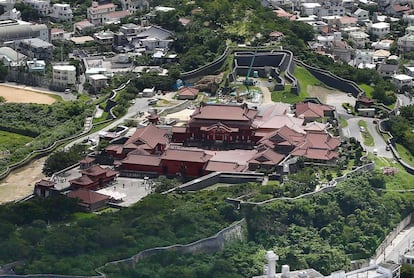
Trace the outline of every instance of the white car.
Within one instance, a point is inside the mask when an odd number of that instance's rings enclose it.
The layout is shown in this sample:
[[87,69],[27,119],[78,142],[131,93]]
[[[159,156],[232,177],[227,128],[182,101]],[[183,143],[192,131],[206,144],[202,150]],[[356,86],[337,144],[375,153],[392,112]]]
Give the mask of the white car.
[[360,127],[360,132],[365,132],[365,127],[361,126]]

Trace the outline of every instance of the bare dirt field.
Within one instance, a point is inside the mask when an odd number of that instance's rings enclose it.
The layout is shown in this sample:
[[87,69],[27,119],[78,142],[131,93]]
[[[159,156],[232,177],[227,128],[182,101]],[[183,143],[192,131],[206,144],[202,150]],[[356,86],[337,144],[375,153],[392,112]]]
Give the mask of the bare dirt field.
[[27,165],[17,170],[12,172],[8,177],[0,181],[0,204],[1,204],[17,200],[29,195],[33,192],[34,184],[36,182],[43,178],[42,170],[46,157],[44,157],[33,161]]
[[5,85],[6,84],[0,84],[0,96],[3,96],[6,100],[6,102],[23,103],[30,103],[47,104],[51,104],[57,101],[54,97],[45,93],[38,92],[29,88],[28,89]]

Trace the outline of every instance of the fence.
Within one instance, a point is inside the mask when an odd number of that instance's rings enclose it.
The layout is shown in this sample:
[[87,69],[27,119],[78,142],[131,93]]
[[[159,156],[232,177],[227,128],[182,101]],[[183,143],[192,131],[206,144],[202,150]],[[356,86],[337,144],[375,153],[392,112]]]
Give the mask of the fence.
[[375,167],[375,163],[371,161],[371,163],[361,166],[351,171],[340,177],[333,179],[333,181],[328,184],[326,184],[318,190],[312,191],[314,192],[305,193],[295,197],[279,197],[266,200],[259,202],[243,201],[237,198],[227,198],[228,202],[239,206],[243,204],[254,205],[263,205],[271,202],[283,200],[295,200],[297,199],[311,197],[317,194],[328,192],[332,191],[336,186],[338,182],[345,180],[348,176],[358,172],[372,171]]
[[200,190],[218,183],[222,182],[236,184],[250,182],[261,182],[264,178],[264,173],[242,173],[220,172],[214,172],[197,179],[195,179],[184,184],[164,192],[161,194],[167,194],[177,190],[182,191],[193,191]]

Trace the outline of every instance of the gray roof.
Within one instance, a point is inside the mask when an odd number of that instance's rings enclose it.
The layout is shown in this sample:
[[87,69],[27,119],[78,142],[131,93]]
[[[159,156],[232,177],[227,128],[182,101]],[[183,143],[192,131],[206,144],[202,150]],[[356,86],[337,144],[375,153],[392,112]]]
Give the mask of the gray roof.
[[5,56],[9,59],[14,62],[16,62],[20,59],[25,58],[26,56],[22,54],[17,52],[13,49],[9,47],[0,47],[0,56]]
[[30,39],[26,39],[21,41],[23,43],[27,45],[28,44],[33,47],[38,48],[46,48],[53,47],[53,45],[38,38],[34,38]]
[[142,32],[137,35],[140,38],[155,38],[160,40],[164,40],[169,38],[173,36],[173,32],[169,31],[158,26],[152,26],[146,30]]
[[398,65],[386,64],[380,64],[378,67],[378,71],[396,72],[398,72],[399,67]]
[[37,24],[35,25],[25,24],[23,25],[0,26],[0,40],[6,41],[15,40],[19,40],[23,39],[36,37],[40,35],[40,31],[48,30],[48,27],[44,24]]

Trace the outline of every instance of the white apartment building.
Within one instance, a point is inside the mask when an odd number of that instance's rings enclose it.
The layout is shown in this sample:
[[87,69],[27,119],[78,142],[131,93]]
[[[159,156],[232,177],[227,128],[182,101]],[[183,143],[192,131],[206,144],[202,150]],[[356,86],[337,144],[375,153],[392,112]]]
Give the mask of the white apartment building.
[[408,34],[404,36],[399,38],[397,44],[398,46],[398,50],[401,52],[405,52],[414,51],[414,34]]
[[30,4],[34,9],[38,11],[38,13],[42,16],[48,16],[50,13],[50,1],[48,0],[26,0],[25,3]]
[[349,39],[354,45],[354,47],[359,48],[365,48],[365,44],[369,42],[369,35],[364,32],[360,31],[355,31],[357,32],[350,32],[349,35]]
[[390,23],[384,22],[378,22],[380,23],[375,23],[371,25],[369,29],[371,33],[379,37],[379,38],[383,38],[386,35],[390,33]]
[[54,67],[53,65],[52,78],[53,84],[56,86],[63,88],[69,87],[76,84],[76,67],[72,65],[55,65]]
[[90,22],[91,23],[95,25],[103,25],[107,14],[114,12],[116,8],[116,5],[112,3],[100,5],[99,6],[98,2],[92,1],[92,6],[87,9],[87,17]]
[[413,77],[410,76],[405,74],[396,74],[392,76],[392,78],[391,82],[397,86],[398,88],[407,87],[412,87],[413,81]]
[[63,21],[69,21],[73,19],[73,13],[69,4],[53,4],[52,10],[50,16],[51,17],[58,20]]

